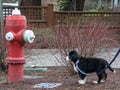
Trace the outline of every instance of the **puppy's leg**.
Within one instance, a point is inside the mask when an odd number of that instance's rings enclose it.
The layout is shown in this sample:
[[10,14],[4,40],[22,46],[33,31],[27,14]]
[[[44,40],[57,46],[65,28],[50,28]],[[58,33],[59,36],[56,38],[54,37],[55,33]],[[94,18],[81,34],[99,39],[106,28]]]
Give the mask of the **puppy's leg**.
[[102,74],[99,74],[98,77],[98,83],[100,83],[102,79]]
[[98,77],[98,81],[93,81],[94,84],[97,84],[101,82],[102,78],[102,74],[98,74],[100,75],[97,74]]
[[107,77],[107,75],[105,71],[102,75],[102,80],[99,82],[105,82]]
[[84,75],[85,76],[81,76],[81,80],[78,80],[78,83],[81,84],[85,84],[86,82],[86,76]]
[[105,82],[107,77],[107,75],[105,71],[104,72],[98,75],[97,73],[98,79],[98,81],[93,81],[93,83],[97,84],[101,82]]
[[107,73],[105,71],[105,82],[107,78]]

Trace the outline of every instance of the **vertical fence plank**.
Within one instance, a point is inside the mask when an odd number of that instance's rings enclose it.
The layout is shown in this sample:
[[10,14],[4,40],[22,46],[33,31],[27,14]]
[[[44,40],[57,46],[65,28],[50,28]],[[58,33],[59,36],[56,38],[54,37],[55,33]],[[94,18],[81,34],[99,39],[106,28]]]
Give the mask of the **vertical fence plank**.
[[53,18],[54,14],[53,9],[54,11],[53,4],[48,4],[47,11],[47,26],[49,27],[53,26],[54,22],[53,24]]

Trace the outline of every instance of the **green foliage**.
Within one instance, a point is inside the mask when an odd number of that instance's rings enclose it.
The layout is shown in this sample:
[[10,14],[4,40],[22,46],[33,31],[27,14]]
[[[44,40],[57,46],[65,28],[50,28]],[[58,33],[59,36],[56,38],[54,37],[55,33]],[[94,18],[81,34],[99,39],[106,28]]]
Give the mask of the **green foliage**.
[[86,10],[85,11],[93,12],[104,11],[112,11],[112,9],[107,6],[100,6],[102,7],[92,9]]
[[59,10],[61,10],[68,11],[69,9],[69,11],[72,10],[73,10],[73,6],[71,2],[71,0],[57,0],[58,5],[57,3],[57,5]]

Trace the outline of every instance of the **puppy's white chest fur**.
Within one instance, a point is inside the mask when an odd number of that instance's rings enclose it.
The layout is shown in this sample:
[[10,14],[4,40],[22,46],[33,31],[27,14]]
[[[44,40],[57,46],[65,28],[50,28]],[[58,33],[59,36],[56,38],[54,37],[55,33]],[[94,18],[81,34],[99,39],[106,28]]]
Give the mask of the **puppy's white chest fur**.
[[74,63],[73,66],[74,72],[75,70],[78,74],[78,71]]

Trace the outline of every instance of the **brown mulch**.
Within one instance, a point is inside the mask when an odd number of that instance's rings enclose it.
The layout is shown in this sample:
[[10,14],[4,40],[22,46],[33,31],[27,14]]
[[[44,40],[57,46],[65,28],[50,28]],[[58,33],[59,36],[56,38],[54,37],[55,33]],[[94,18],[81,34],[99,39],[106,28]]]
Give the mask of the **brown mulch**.
[[[84,85],[79,85],[77,81],[80,79],[78,75],[77,74],[73,75],[72,75],[68,72],[66,71],[65,67],[48,67],[48,70],[45,72],[25,72],[25,75],[32,75],[39,76],[43,76],[43,78],[35,79],[24,79],[24,81],[16,83],[9,84],[1,81],[5,81],[3,79],[7,79],[7,74],[6,74],[2,72],[0,72],[0,90],[116,90],[120,90],[120,70],[118,69],[116,69],[117,73],[115,74],[114,74],[108,70],[107,69],[108,76],[107,81],[104,83],[97,84],[93,84],[93,81],[97,79],[97,76],[95,74],[91,74],[91,75],[87,77],[87,83]],[[62,83],[62,85],[51,89],[47,89],[43,88],[41,89],[40,88],[36,89],[31,87],[35,85],[35,84],[39,84],[40,83]],[[4,78],[3,77],[4,75]]]

